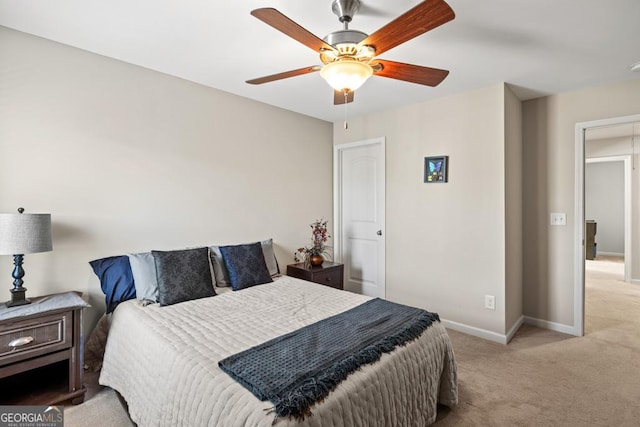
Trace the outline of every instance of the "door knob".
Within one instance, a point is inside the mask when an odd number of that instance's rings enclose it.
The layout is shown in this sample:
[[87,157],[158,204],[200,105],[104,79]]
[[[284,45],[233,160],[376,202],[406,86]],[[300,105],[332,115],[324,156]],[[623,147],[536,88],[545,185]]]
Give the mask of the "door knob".
[[376,234],[379,236],[383,235],[382,234],[382,230],[378,230]]

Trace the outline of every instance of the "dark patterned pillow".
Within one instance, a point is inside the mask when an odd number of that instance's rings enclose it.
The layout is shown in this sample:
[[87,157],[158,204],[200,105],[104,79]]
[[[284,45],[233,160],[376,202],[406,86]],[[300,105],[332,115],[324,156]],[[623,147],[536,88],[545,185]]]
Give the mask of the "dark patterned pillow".
[[158,284],[158,300],[161,306],[169,305],[200,298],[208,297],[216,295],[212,285],[212,281],[208,258],[208,248],[204,248],[170,251],[152,251],[152,255],[155,261]]
[[[209,247],[210,251],[210,256],[214,272],[216,286],[221,287],[226,287],[230,286],[229,274],[224,263],[219,247],[220,246],[215,245]],[[279,266],[273,250],[273,238],[260,241],[262,248],[265,262],[271,276],[272,277],[280,274]]]
[[219,248],[223,258],[224,263],[228,271],[232,289],[235,291],[257,285],[272,282],[271,277],[266,265],[262,248],[260,241],[252,244],[248,244],[231,246],[222,246]]

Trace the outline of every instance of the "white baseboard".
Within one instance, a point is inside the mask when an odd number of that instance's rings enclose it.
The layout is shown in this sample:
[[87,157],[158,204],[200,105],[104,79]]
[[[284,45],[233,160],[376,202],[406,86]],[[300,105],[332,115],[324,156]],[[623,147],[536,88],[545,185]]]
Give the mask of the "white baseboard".
[[510,342],[513,337],[518,330],[522,325],[524,321],[524,316],[520,316],[520,318],[518,319],[507,333],[506,336],[507,343]]
[[502,344],[507,344],[514,336],[522,324],[526,324],[571,335],[576,335],[573,326],[566,325],[526,316],[521,316],[514,324],[506,334],[501,334],[483,329],[456,322],[444,319],[441,319],[441,322],[446,328],[454,330],[484,339]]
[[633,284],[640,285],[640,279],[631,279],[630,283]]
[[507,344],[508,340],[506,335],[501,334],[479,328],[456,322],[444,319],[441,319],[441,323],[447,328],[491,341],[496,342],[502,344]]
[[571,326],[562,324],[545,320],[534,318],[528,316],[524,316],[524,323],[530,325],[559,332],[571,335],[576,335],[574,326]]
[[620,257],[624,257],[624,253],[617,253],[611,252],[597,251],[597,255],[610,256]]

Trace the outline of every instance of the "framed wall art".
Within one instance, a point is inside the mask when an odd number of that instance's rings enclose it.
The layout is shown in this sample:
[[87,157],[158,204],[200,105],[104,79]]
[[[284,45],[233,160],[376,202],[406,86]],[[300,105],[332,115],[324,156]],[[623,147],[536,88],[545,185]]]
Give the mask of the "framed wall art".
[[435,156],[431,157],[424,157],[424,183],[446,183],[448,180],[448,156]]

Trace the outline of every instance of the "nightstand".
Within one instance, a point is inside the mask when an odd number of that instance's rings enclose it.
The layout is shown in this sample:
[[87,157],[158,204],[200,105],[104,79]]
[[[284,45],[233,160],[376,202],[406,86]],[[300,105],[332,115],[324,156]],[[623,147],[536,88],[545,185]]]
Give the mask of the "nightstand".
[[[89,306],[78,293],[70,292],[41,297],[31,298],[31,304],[8,308],[4,304],[0,306],[0,382],[2,391],[0,404],[12,404],[14,400],[21,403],[21,395],[26,395],[32,404],[53,405],[68,400],[75,404],[83,402],[86,389],[83,384],[82,369],[83,350],[82,335],[82,319],[83,309]],[[62,384],[51,381],[52,375],[46,368],[55,366],[62,367]]]
[[293,277],[332,287],[338,289],[343,290],[343,276],[344,268],[343,264],[325,261],[321,266],[312,266],[301,263],[291,264],[287,266],[287,275]]

